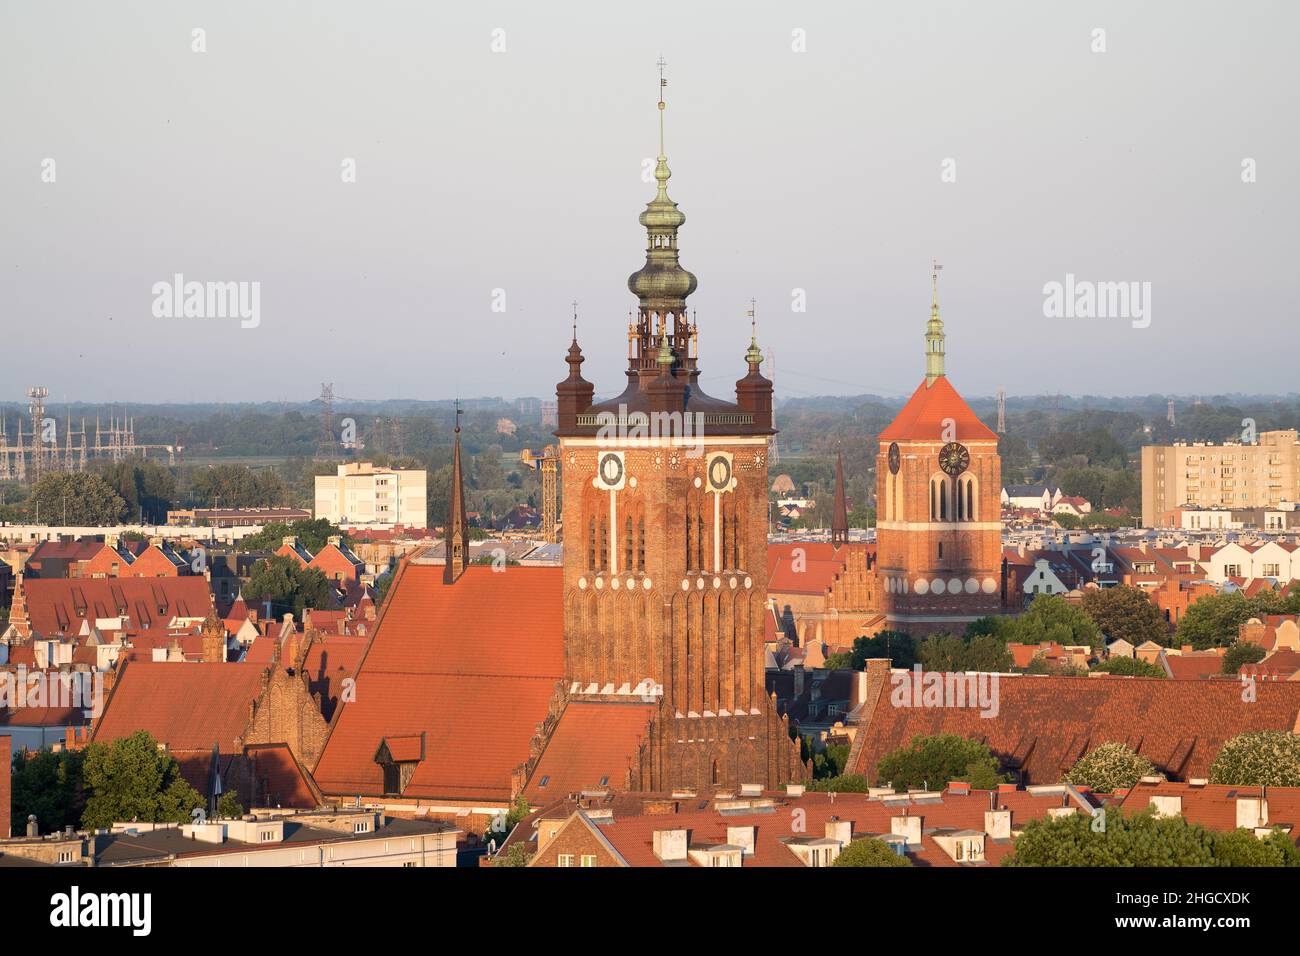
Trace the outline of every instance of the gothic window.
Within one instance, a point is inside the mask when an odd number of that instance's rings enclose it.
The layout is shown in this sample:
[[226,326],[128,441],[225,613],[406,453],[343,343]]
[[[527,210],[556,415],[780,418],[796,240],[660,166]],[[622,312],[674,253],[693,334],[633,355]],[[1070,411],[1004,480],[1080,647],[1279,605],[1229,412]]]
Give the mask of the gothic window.
[[967,477],[966,482],[966,515],[967,519],[972,521],[977,519],[977,515],[975,509],[975,479]]
[[939,500],[939,520],[946,521],[948,517],[948,487],[946,481],[940,479],[938,488]]
[[634,528],[633,519],[629,516],[626,521],[625,554],[624,566],[628,570],[633,569],[634,541]]
[[954,514],[955,520],[960,521],[965,520],[963,484],[960,480],[953,481],[954,493]]
[[644,571],[645,567],[645,519],[642,517],[639,522],[637,541],[637,566],[638,570]]
[[588,553],[588,569],[594,571],[596,568],[596,523],[593,517],[589,524]]
[[720,782],[719,765],[716,759],[712,761],[711,774],[711,783],[717,786]]
[[704,522],[702,516],[697,515],[697,532],[696,536],[697,552],[697,569],[704,569],[706,566],[704,554]]
[[608,570],[609,550],[609,532],[608,521],[605,517],[600,520],[599,553],[599,567],[603,570]]

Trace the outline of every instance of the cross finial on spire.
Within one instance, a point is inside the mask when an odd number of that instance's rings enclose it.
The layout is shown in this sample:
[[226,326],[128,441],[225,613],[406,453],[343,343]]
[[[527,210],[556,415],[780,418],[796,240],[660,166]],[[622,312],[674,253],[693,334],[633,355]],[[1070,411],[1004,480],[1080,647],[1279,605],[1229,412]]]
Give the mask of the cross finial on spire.
[[455,401],[455,418],[454,433],[460,433],[460,419],[463,412],[462,411],[461,404],[458,398]]
[[574,300],[572,303],[573,311],[573,339],[576,343],[576,331],[578,319],[578,301]]
[[667,83],[665,76],[666,61],[661,54],[657,61],[660,76],[659,85],[659,91],[658,108],[660,112],[660,156],[664,156],[664,114],[665,108],[664,93]]

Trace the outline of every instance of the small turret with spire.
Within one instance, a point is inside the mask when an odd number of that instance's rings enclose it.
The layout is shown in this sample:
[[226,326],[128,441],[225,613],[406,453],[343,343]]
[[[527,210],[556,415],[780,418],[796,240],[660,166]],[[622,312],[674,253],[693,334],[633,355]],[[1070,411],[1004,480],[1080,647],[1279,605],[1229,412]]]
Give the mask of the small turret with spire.
[[925,336],[926,346],[926,382],[928,388],[936,379],[945,375],[945,338],[937,298],[937,273],[943,268],[936,260],[933,264],[932,279],[932,306]]
[[757,343],[756,326],[756,300],[750,299],[750,308],[747,314],[751,321],[751,342],[745,354],[748,372],[736,385],[737,403],[741,410],[752,413],[754,426],[757,430],[772,433],[773,382],[761,374],[760,366],[763,361],[763,352]]
[[831,543],[837,547],[847,543],[848,536],[847,502],[846,497],[842,456],[842,452],[837,451],[834,503],[831,528]]
[[469,547],[468,524],[465,504],[461,458],[460,423],[461,408],[458,400],[456,406],[456,423],[454,429],[454,442],[449,511],[445,529],[445,555],[444,584],[453,584],[464,571],[468,559]]

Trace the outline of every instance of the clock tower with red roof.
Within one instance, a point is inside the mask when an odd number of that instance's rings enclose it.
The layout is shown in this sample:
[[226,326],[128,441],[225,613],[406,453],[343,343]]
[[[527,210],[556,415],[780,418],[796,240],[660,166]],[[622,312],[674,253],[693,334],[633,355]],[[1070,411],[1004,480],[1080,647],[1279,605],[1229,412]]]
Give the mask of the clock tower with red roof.
[[945,374],[945,338],[937,300],[937,263],[932,278],[932,307],[926,333],[926,376],[897,417],[880,435],[877,462],[877,562],[882,606],[888,628],[917,634],[945,631],[960,634],[971,620],[999,612],[1001,540],[1000,499],[1001,477],[997,435],[972,412]]

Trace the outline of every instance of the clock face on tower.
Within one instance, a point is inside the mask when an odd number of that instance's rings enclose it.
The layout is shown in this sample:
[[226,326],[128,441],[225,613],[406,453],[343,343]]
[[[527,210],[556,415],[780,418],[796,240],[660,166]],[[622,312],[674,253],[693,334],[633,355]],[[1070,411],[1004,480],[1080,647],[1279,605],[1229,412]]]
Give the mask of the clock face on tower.
[[618,453],[610,452],[601,455],[598,464],[597,485],[613,490],[621,488],[624,475],[624,464],[622,456]]
[[957,442],[949,442],[941,448],[938,456],[940,468],[948,475],[954,477],[961,474],[968,468],[970,461],[970,455],[968,449],[963,445]]
[[888,452],[888,464],[891,474],[897,474],[901,465],[901,453],[897,442],[893,442],[889,447]]

